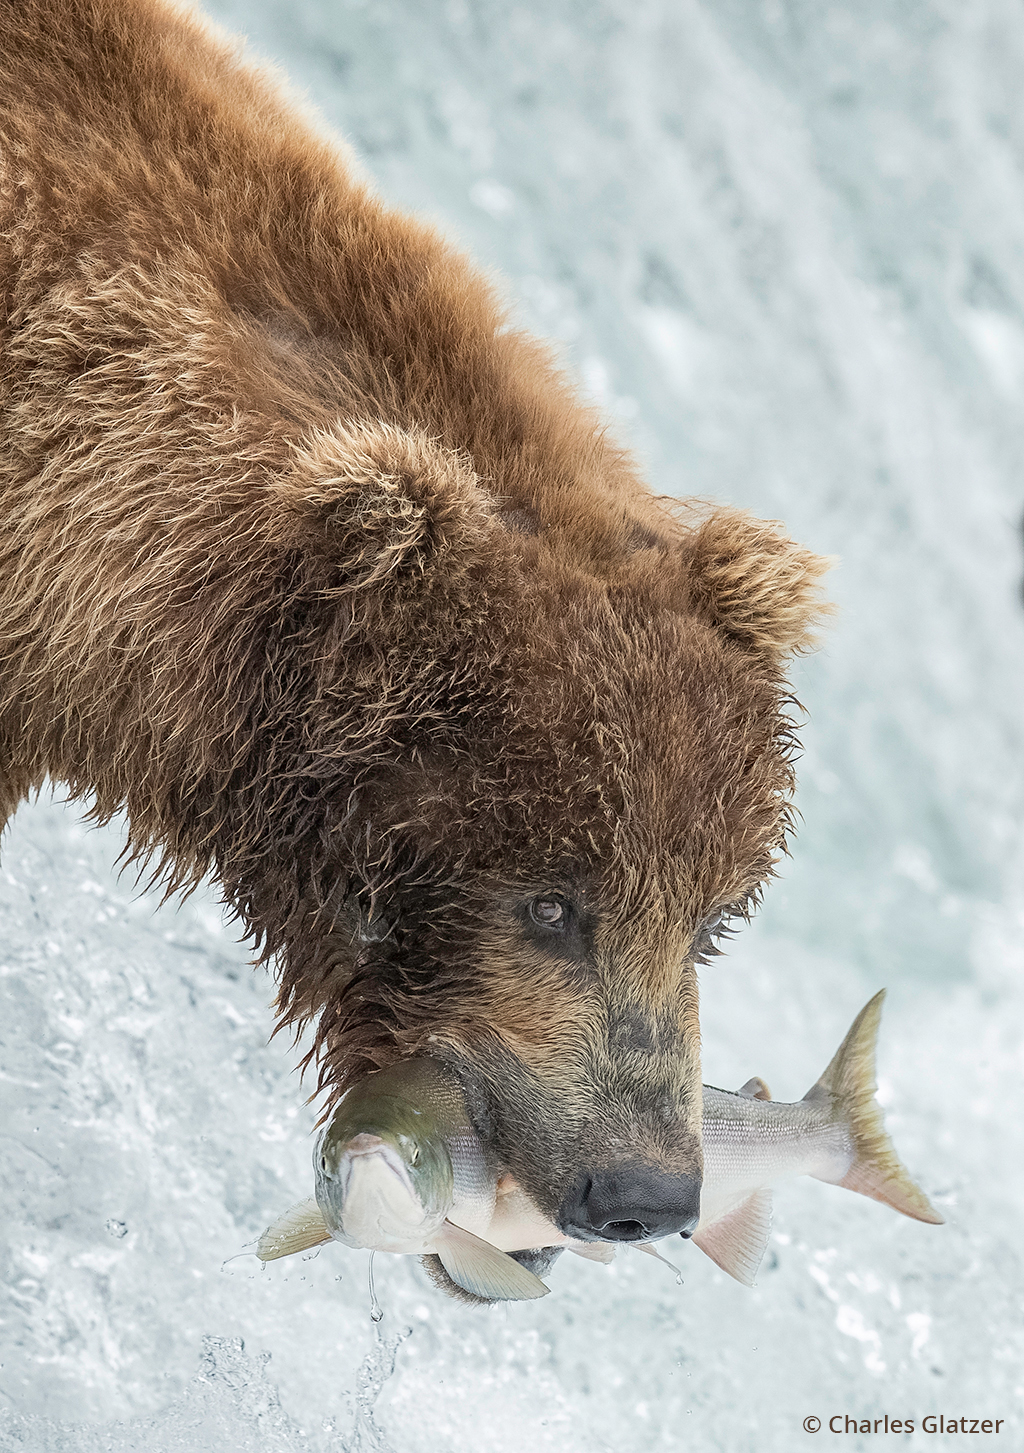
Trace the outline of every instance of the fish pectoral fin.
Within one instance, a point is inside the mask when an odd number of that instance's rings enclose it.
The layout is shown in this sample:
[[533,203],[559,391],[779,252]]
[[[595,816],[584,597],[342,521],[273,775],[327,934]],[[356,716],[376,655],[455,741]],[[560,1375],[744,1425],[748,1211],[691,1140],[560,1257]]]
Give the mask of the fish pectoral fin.
[[565,1244],[566,1249],[580,1257],[602,1264],[611,1264],[615,1258],[615,1248],[612,1244],[605,1242],[588,1242],[573,1240],[567,1240]]
[[451,1279],[471,1294],[490,1301],[519,1300],[538,1298],[548,1294],[549,1289],[536,1275],[504,1253],[480,1238],[446,1220],[436,1239],[434,1250]]
[[261,1235],[255,1254],[264,1262],[304,1251],[330,1240],[331,1236],[314,1196],[296,1204],[286,1212]]
[[736,1093],[747,1098],[768,1101],[772,1099],[770,1089],[761,1077],[753,1076]]
[[693,1242],[725,1272],[744,1285],[751,1286],[766,1249],[772,1223],[772,1193],[768,1186],[754,1192],[738,1206],[708,1227],[701,1226],[692,1237]]

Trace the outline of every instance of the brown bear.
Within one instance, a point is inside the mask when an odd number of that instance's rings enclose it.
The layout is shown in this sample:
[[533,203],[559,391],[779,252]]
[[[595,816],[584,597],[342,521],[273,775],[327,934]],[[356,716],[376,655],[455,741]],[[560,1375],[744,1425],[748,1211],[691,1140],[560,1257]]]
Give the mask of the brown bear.
[[330,1104],[354,1078],[413,1053],[440,1056],[460,1075],[479,1133],[546,1212],[575,1237],[638,1240],[693,1229],[699,1206],[701,1097],[696,970],[730,920],[750,913],[789,831],[794,737],[783,667],[811,639],[824,561],[743,512],[658,501],[537,342],[510,328],[490,286],[428,226],[387,209],[276,85],[193,18],[158,0],[3,0],[0,4],[0,330],[0,823],[48,776],[89,802],[95,818],[126,812],[131,853],[173,892],[211,872],[261,954],[279,966],[281,1025],[314,1024],[320,1089]]

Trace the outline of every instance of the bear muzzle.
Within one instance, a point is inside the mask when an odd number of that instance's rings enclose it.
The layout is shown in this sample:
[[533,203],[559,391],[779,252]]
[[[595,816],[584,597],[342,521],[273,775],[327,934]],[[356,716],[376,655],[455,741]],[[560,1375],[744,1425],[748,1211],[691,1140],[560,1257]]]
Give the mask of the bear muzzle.
[[557,1216],[559,1228],[570,1238],[589,1241],[648,1242],[679,1233],[683,1237],[691,1236],[699,1223],[701,1175],[665,1172],[641,1161],[598,1170],[579,1176],[562,1202]]

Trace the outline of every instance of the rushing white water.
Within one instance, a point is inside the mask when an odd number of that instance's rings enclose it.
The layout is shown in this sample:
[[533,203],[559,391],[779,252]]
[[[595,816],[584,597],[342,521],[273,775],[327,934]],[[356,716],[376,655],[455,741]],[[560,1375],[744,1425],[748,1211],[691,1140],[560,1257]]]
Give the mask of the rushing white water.
[[[896,1144],[949,1223],[925,1228],[838,1189],[806,1181],[779,1192],[772,1248],[753,1292],[730,1281],[691,1246],[675,1252],[685,1280],[626,1250],[611,1269],[562,1258],[544,1302],[476,1313],[437,1296],[411,1258],[376,1258],[382,1323],[371,1323],[365,1256],[338,1247],[262,1270],[253,1257],[226,1262],[311,1185],[308,1109],[285,1042],[268,1044],[270,981],[248,969],[211,898],[161,908],[114,875],[118,828],[94,832],[45,799],[18,812],[0,866],[0,1448],[60,1453],[499,1450],[788,1452],[806,1442],[805,1416],[858,1418],[1003,1417],[1002,1447],[1021,1446],[1024,962],[1021,558],[1024,259],[1024,12],[1009,0],[858,0],[813,7],[798,0],[529,0],[513,8],[488,0],[218,0],[209,11],[282,66],[358,149],[389,199],[432,215],[484,263],[503,272],[520,318],[550,336],[665,491],[721,497],[785,520],[796,538],[842,558],[832,588],[841,609],[823,652],[798,666],[798,693],[808,712],[795,854],[757,921],[703,977],[705,1078],[730,1087],[761,1073],[780,1098],[804,1093],[871,991],[890,986],[881,1044],[881,1086]],[[878,1438],[847,1434],[844,1449],[875,1448]],[[951,1445],[919,1430],[903,1446]]]

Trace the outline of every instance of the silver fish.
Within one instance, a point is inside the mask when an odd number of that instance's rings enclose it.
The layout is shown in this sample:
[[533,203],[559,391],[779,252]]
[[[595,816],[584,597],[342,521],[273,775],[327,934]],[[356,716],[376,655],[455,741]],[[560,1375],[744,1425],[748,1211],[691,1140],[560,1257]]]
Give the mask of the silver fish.
[[438,1061],[410,1060],[370,1075],[346,1094],[318,1141],[314,1157],[316,1196],[296,1205],[262,1235],[255,1253],[265,1262],[336,1239],[349,1246],[393,1253],[436,1254],[452,1280],[466,1291],[491,1301],[528,1299],[546,1295],[548,1289],[538,1277],[480,1237],[493,1216],[497,1175],[467,1117],[465,1102],[455,1078]]

